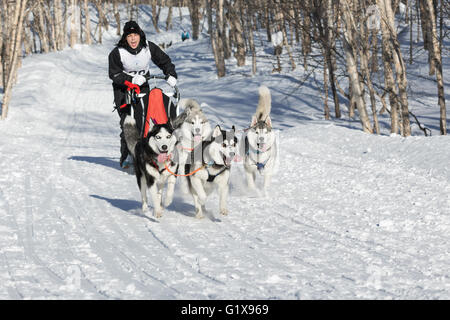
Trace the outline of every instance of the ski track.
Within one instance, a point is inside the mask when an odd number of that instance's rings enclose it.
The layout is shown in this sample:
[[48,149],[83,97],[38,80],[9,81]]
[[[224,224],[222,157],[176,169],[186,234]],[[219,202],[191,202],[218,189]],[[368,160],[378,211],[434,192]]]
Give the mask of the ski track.
[[[206,218],[196,220],[191,196],[178,194],[161,219],[142,215],[139,192],[134,176],[119,170],[119,117],[112,111],[112,92],[109,82],[105,80],[107,47],[81,47],[51,54],[49,58],[33,57],[25,61],[22,73],[31,73],[21,86],[20,81],[12,101],[24,101],[23,108],[34,108],[19,126],[13,123],[16,112],[11,112],[7,134],[8,144],[0,145],[1,153],[10,156],[0,159],[0,166],[11,168],[8,174],[0,177],[0,283],[0,299],[351,299],[437,299],[450,297],[449,255],[450,227],[450,175],[448,171],[436,173],[422,160],[426,156],[406,152],[416,141],[391,137],[369,137],[358,131],[315,121],[317,111],[306,110],[301,116],[291,111],[282,111],[273,117],[276,125],[293,128],[281,132],[279,169],[266,196],[247,191],[242,164],[236,164],[232,170],[228,217],[218,215],[218,197],[214,194],[208,200]],[[213,124],[233,123],[242,128],[247,126],[256,105],[256,90],[248,103],[249,96],[226,100],[223,107],[230,110],[229,116],[222,111],[220,96],[207,95],[208,88],[232,93],[245,82],[236,76],[218,81],[211,66],[202,66],[198,61],[213,61],[211,56],[203,57],[199,47],[174,43],[171,55],[178,51],[179,74],[186,78],[179,86],[206,104],[205,109]],[[42,76],[32,73],[35,68],[59,75],[42,82]],[[202,90],[196,89],[201,78],[212,80]],[[271,79],[273,86],[281,80],[275,77]]]

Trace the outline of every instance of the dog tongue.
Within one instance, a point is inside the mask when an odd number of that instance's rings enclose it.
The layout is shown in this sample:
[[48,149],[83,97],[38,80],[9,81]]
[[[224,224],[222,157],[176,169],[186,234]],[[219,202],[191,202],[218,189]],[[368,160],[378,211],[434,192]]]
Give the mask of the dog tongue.
[[202,138],[201,135],[195,135],[194,138],[195,143],[196,142],[200,142]]
[[166,153],[160,153],[158,156],[157,160],[161,163],[166,161],[171,157]]
[[235,157],[233,159],[234,162],[241,162],[242,161],[242,157],[239,155],[235,155]]

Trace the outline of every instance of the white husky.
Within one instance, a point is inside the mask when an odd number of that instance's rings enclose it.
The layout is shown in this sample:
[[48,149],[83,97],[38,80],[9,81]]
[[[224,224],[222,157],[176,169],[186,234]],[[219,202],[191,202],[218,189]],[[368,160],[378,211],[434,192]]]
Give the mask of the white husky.
[[[196,100],[192,99],[181,99],[178,105],[185,110],[175,119],[174,124],[175,133],[178,142],[176,146],[177,150],[179,169],[181,175],[189,172],[185,172],[185,165],[195,162],[190,157],[195,154],[192,152],[205,141],[210,135],[212,130],[209,122],[205,114]],[[201,155],[197,155],[197,157],[201,157]]]
[[277,152],[275,134],[272,128],[272,122],[270,117],[271,105],[271,94],[269,89],[265,86],[259,87],[259,102],[255,114],[253,115],[249,129],[243,133],[240,146],[240,153],[244,158],[243,164],[245,169],[248,186],[252,190],[256,189],[255,183],[257,172],[264,176],[264,183],[263,187],[265,191],[270,183],[274,168]]

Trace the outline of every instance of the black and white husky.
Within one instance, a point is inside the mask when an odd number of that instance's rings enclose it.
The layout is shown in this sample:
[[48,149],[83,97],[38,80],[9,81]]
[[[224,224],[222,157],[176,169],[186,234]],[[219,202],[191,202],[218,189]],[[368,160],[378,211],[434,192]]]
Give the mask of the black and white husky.
[[272,128],[272,122],[270,117],[271,105],[271,94],[269,89],[265,86],[259,87],[259,101],[256,111],[251,120],[250,128],[243,133],[240,146],[240,154],[244,156],[243,164],[246,174],[248,188],[253,190],[256,189],[255,183],[257,172],[264,176],[264,190],[266,190],[270,183],[275,164],[277,153],[275,134]]
[[[124,122],[124,133],[128,148],[134,159],[134,168],[142,200],[142,210],[144,214],[148,212],[147,195],[147,189],[149,189],[154,208],[154,215],[158,218],[162,216],[163,209],[171,204],[173,197],[176,180],[176,175],[178,165],[172,161],[175,145],[177,141],[170,121],[166,124],[153,124],[151,121],[149,133],[145,138],[140,136],[136,127],[135,119],[131,116],[127,116]],[[163,189],[167,181],[167,190],[163,204],[162,197]]]
[[195,156],[192,164],[186,164],[186,171],[192,174],[187,177],[188,181],[189,190],[193,197],[197,218],[202,218],[205,210],[205,203],[209,194],[217,187],[219,195],[219,208],[222,215],[228,215],[227,202],[231,164],[236,155],[237,141],[234,125],[231,131],[222,130],[218,124],[213,131],[211,137],[207,141],[203,141],[199,148],[201,148],[201,156],[198,160]]

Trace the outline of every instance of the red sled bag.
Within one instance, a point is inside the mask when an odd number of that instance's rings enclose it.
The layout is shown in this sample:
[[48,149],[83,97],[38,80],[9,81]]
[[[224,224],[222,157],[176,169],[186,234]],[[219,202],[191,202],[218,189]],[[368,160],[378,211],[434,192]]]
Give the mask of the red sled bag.
[[148,134],[150,126],[150,121],[153,121],[154,124],[164,124],[168,122],[168,114],[173,121],[176,116],[176,108],[168,96],[162,92],[162,90],[158,88],[153,88],[147,95],[142,98],[142,101],[145,107],[144,110],[145,119],[144,120],[145,125],[144,126],[143,137],[145,138]]

